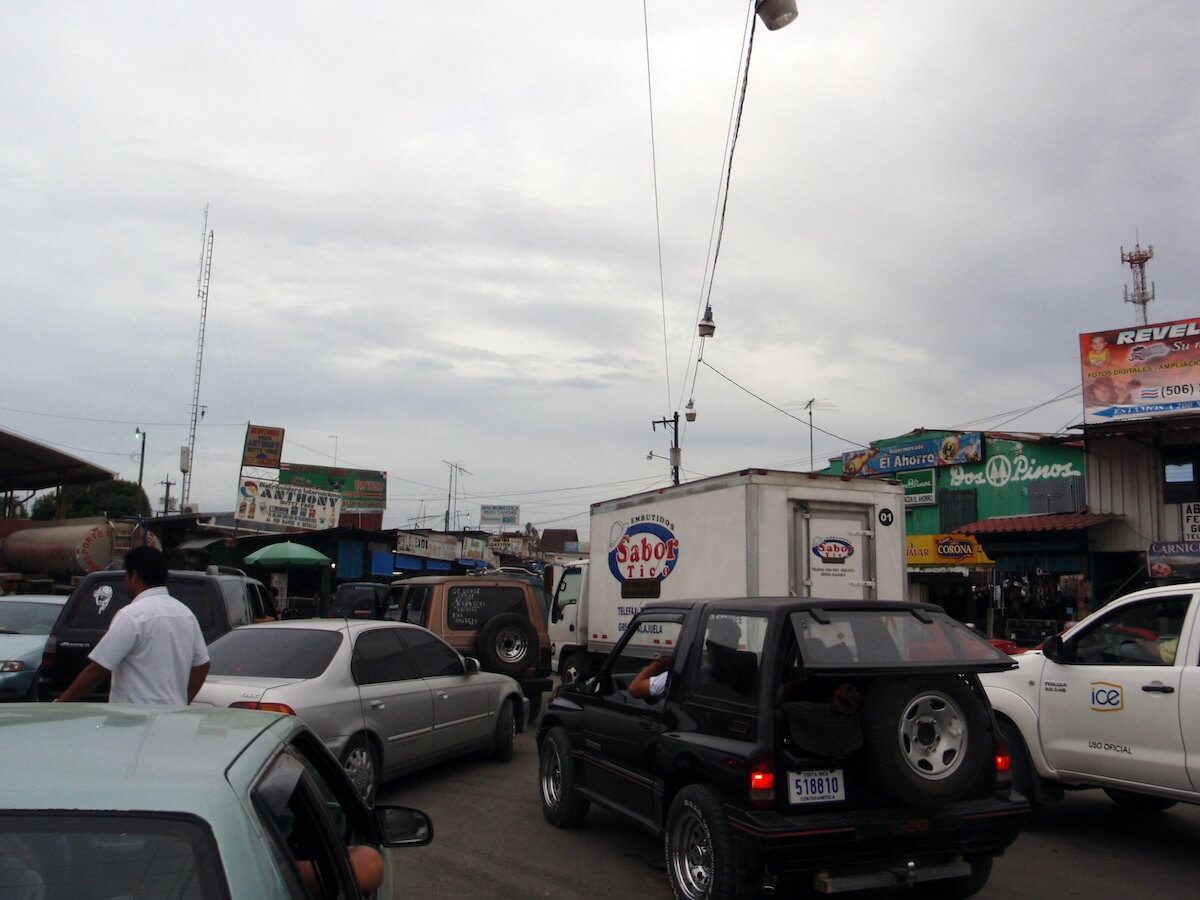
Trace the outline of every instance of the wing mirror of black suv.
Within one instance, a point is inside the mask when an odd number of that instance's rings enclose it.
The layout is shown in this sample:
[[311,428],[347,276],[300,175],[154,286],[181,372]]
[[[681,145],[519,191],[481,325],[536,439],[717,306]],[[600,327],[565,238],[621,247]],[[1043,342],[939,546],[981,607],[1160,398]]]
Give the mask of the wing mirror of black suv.
[[1056,634],[1045,639],[1042,646],[1044,656],[1048,659],[1056,663],[1062,663],[1066,661],[1066,656],[1062,636]]

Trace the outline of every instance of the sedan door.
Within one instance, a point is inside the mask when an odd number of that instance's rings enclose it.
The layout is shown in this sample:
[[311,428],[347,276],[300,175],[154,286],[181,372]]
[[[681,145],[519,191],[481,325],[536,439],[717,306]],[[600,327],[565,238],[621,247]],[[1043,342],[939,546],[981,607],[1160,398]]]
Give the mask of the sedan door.
[[441,639],[427,630],[418,628],[399,629],[403,640],[410,650],[412,663],[432,693],[434,725],[433,750],[434,754],[451,754],[491,738],[495,725],[495,697],[497,692],[488,676],[478,673],[466,675],[462,657]]
[[424,680],[419,677],[409,658],[408,650],[401,642],[395,626],[358,629],[354,645],[352,671],[359,690],[363,718],[368,727],[380,736],[383,744],[382,770],[384,774],[419,764],[433,754],[434,721],[432,692]]

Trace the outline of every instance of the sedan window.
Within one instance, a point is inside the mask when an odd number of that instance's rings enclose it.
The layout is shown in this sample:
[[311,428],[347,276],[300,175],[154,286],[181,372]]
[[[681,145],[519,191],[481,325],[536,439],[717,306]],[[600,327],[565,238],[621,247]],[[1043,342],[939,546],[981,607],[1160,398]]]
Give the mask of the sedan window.
[[352,670],[356,682],[361,685],[400,681],[419,677],[397,633],[397,627],[373,629],[360,633],[355,643]]
[[458,653],[433,634],[423,629],[404,629],[401,633],[401,637],[411,652],[411,658],[419,674],[422,678],[464,674],[463,663]]
[[219,852],[205,822],[189,816],[63,812],[39,814],[0,814],[0,897],[69,897],[75,900],[106,900],[113,897],[168,897],[180,900],[227,897]]
[[314,678],[325,671],[343,640],[341,632],[315,630],[271,625],[264,627],[234,630],[222,636],[209,647],[211,674],[259,677]]

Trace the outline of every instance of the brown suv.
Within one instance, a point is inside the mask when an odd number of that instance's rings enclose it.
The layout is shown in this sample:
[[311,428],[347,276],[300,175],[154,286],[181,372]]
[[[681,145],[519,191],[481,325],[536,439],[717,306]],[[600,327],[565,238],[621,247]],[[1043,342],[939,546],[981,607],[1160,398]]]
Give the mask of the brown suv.
[[388,618],[424,626],[464,655],[478,658],[484,670],[509,675],[518,681],[530,702],[530,720],[540,712],[542,692],[551,689],[551,649],[544,616],[544,589],[523,579],[504,577],[455,576],[431,576],[406,579],[392,584],[396,606],[388,611]]

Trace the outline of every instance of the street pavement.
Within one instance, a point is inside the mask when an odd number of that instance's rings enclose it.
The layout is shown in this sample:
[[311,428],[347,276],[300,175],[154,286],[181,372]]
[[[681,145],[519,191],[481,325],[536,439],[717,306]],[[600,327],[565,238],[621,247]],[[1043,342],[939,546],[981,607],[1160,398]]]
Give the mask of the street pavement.
[[[398,870],[396,898],[588,898],[664,900],[671,897],[657,839],[594,806],[582,828],[559,830],[543,820],[538,794],[536,746],[532,732],[517,736],[513,762],[505,764],[476,758],[454,761],[407,776],[384,787],[380,801],[413,805],[432,814],[436,839],[430,847],[393,851]],[[1091,900],[1134,900],[1196,896],[1200,867],[1200,806],[1179,805],[1165,813],[1137,818],[1120,810],[1099,791],[1072,792],[1064,802],[1048,807],[996,864],[990,883],[977,897],[989,900],[1084,898]]]

